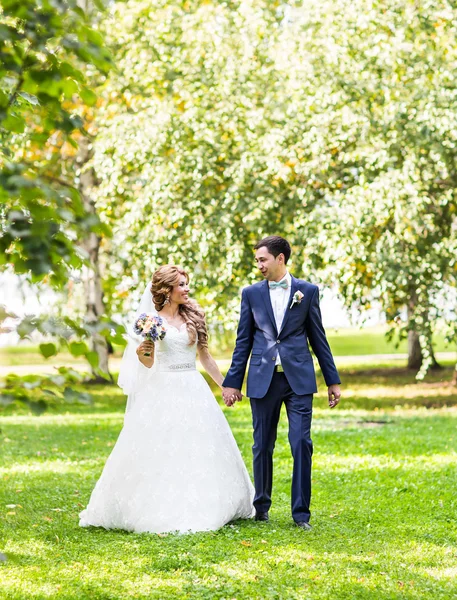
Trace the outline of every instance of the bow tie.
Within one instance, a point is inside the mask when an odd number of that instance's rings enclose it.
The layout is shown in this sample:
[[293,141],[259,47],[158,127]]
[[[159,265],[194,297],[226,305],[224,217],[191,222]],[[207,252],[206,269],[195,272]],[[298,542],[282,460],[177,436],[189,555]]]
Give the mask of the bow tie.
[[269,287],[270,289],[274,289],[279,288],[288,289],[289,286],[288,285],[287,280],[284,279],[278,282],[272,281],[269,282]]

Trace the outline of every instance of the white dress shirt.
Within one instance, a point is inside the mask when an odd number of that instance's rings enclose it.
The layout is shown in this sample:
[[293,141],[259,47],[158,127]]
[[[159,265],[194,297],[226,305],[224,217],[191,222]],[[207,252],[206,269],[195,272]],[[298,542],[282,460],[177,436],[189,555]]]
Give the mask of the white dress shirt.
[[[277,287],[273,289],[269,288],[270,297],[278,335],[281,329],[282,323],[287,309],[290,296],[291,286],[291,276],[289,272],[286,272],[285,276],[280,281],[286,280],[288,285],[287,289],[281,287]],[[280,357],[278,352],[275,365],[280,365],[281,363]]]

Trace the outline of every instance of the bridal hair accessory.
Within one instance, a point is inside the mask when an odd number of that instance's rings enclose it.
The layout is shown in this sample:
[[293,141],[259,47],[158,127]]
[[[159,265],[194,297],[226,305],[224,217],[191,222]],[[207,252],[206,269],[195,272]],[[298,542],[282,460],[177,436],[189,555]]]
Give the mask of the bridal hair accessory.
[[299,289],[298,292],[297,290],[293,296],[293,299],[291,304],[289,308],[291,309],[295,304],[300,304],[304,296],[304,295]]
[[[135,333],[154,342],[165,339],[166,334],[166,329],[163,324],[163,320],[160,316],[149,313],[142,313],[135,321],[133,327]],[[150,356],[150,353],[145,353],[144,356]]]

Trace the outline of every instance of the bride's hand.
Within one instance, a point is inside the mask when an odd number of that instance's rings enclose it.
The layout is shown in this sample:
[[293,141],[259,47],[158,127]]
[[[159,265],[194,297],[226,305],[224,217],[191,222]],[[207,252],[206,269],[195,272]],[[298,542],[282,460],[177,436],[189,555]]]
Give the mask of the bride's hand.
[[153,342],[149,340],[144,340],[138,347],[136,351],[137,355],[139,356],[140,354],[144,356],[146,354],[152,354],[154,351],[154,344]]

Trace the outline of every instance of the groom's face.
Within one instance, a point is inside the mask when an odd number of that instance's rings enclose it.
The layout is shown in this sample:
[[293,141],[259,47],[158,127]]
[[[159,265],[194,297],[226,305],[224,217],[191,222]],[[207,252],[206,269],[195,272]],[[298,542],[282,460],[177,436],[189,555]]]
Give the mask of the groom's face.
[[284,255],[280,254],[276,257],[270,253],[266,247],[261,247],[255,251],[255,260],[260,271],[265,278],[269,281],[275,281],[284,269]]

